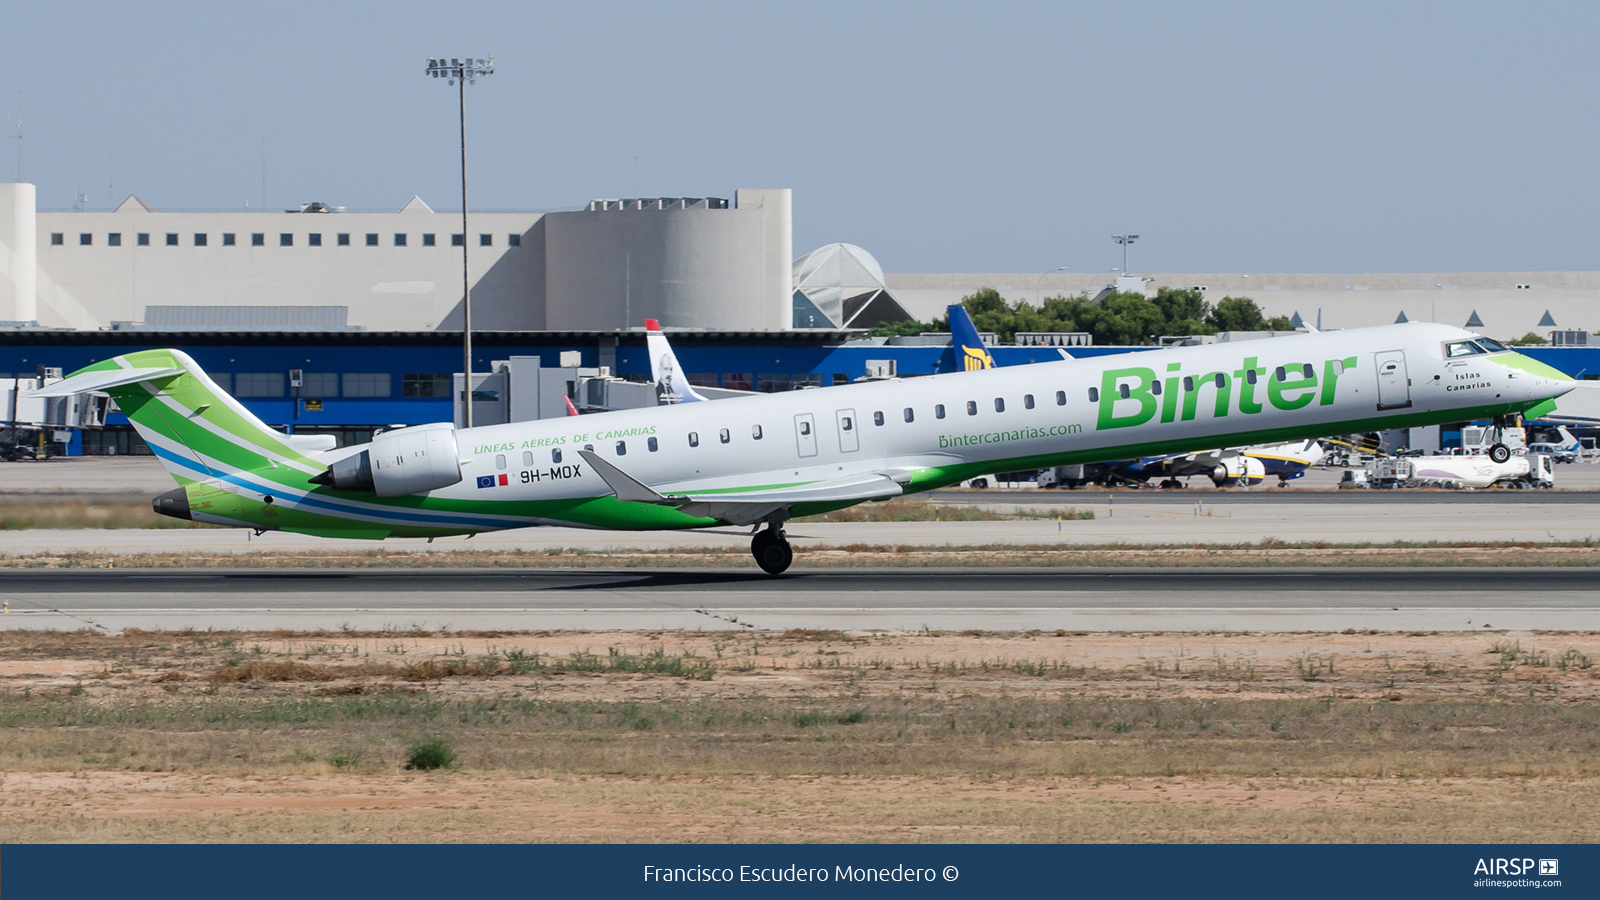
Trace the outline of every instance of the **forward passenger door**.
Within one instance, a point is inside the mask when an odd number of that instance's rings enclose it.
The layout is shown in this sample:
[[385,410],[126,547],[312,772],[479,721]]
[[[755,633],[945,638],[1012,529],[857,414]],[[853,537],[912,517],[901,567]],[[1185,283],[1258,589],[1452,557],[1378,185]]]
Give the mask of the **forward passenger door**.
[[1378,383],[1378,402],[1376,407],[1380,410],[1399,409],[1411,406],[1409,391],[1410,383],[1404,350],[1393,350],[1375,353]]

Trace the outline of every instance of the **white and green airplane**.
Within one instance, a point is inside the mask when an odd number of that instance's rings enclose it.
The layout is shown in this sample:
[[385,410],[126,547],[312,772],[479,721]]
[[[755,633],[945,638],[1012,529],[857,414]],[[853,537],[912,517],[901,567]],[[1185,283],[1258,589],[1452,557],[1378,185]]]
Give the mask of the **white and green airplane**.
[[108,392],[180,485],[154,499],[156,512],[202,522],[341,538],[439,537],[545,525],[631,530],[756,526],[751,549],[760,568],[777,575],[793,561],[782,527],[786,520],[952,484],[975,475],[1476,419],[1539,415],[1573,387],[1573,380],[1544,364],[1453,326],[1409,324],[1048,363],[458,430],[445,422],[387,432],[367,444],[334,449],[332,437],[286,435],[267,427],[178,350],[139,351],[94,364],[41,392],[56,396],[95,390]]

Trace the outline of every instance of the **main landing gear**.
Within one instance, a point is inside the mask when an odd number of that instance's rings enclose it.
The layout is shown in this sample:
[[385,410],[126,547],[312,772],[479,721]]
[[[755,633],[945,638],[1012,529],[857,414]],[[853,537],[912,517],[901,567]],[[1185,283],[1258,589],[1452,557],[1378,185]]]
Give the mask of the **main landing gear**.
[[769,574],[776,575],[785,571],[792,563],[793,551],[778,523],[770,523],[766,529],[757,533],[753,538],[751,544],[751,552],[760,568]]

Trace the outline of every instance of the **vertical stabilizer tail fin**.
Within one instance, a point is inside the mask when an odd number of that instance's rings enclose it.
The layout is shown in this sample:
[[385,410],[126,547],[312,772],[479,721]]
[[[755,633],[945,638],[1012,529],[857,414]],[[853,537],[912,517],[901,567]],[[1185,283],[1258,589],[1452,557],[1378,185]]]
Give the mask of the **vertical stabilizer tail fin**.
[[992,356],[984,345],[975,324],[962,304],[950,305],[947,310],[956,360],[959,370],[964,371],[974,371],[995,368],[995,363]]
[[307,458],[305,441],[298,448],[290,437],[268,427],[217,384],[186,354],[175,349],[140,351],[108,359],[78,371],[48,389],[53,393],[76,393],[86,390],[100,390],[109,394],[162,463],[180,484],[278,465],[316,472],[326,467]]
[[656,319],[646,319],[647,350],[649,355],[652,379],[656,386],[658,405],[704,401],[708,399],[695,391]]

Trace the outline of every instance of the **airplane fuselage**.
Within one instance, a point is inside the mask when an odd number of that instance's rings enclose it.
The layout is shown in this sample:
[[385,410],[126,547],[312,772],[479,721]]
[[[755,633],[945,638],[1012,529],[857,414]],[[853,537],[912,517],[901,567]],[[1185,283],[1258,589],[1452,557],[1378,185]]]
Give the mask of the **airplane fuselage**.
[[[799,391],[757,397],[475,428],[458,433],[468,477],[430,497],[512,504],[539,504],[605,496],[609,488],[574,452],[587,448],[661,492],[728,490],[821,481],[855,471],[907,470],[909,491],[943,486],[976,474],[1268,442],[1502,415],[1519,411],[1542,398],[1537,382],[1565,378],[1513,353],[1446,360],[1442,345],[1467,333],[1443,326],[1417,324],[1186,348]],[[631,520],[584,523],[613,527],[684,527],[691,524],[658,510]]]
[[371,443],[327,451],[269,429],[176,350],[141,351],[94,364],[58,385],[59,390],[107,389],[181,486],[156,500],[157,511],[212,523],[343,537],[430,537],[550,524],[638,530],[767,523],[753,550],[770,572],[788,565],[780,525],[786,519],[948,485],[980,474],[1183,453],[1539,411],[1573,385],[1563,374],[1513,352],[1473,345],[1471,333],[1442,325],[1410,324],[1053,362],[466,429],[427,425],[383,435]]

